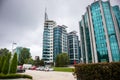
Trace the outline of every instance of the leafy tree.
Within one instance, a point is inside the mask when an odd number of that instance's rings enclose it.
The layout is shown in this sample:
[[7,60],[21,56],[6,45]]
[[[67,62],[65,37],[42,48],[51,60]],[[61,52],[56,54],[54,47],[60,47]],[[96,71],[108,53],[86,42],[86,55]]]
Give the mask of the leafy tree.
[[0,61],[1,63],[2,56],[0,56]]
[[5,60],[5,56],[1,56],[0,65],[0,74],[2,71],[3,65]]
[[58,67],[60,66],[60,55],[57,55],[55,63],[55,66]]
[[18,64],[17,60],[18,61],[17,57],[17,53],[15,53],[12,59],[10,67],[10,72],[8,73],[16,73],[17,67],[17,62]]
[[62,53],[58,55],[57,54],[56,61],[56,67],[63,67],[68,65],[69,63],[69,57],[67,53]]
[[34,62],[35,67],[36,66],[39,66],[40,64],[40,59],[38,57]]
[[4,49],[0,49],[0,55],[3,55],[1,56],[5,55],[5,56],[9,53],[11,52],[6,48],[2,48]]
[[4,61],[2,69],[2,73],[4,74],[8,74],[10,62],[11,57],[11,53],[8,53],[6,59]]
[[24,64],[26,60],[27,58],[28,60],[31,56],[31,55],[29,51],[29,49],[25,48],[23,48],[19,56],[20,58],[19,64]]
[[42,58],[40,61],[40,64],[38,65],[43,66],[46,64],[44,64],[44,60]]
[[34,62],[35,61],[31,58],[25,60],[25,64],[33,64]]

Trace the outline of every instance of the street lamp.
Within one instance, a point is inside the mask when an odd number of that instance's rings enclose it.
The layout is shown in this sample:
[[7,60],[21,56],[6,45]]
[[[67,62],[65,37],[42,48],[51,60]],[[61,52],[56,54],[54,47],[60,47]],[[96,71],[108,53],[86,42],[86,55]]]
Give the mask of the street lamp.
[[18,44],[13,42],[12,45],[12,54],[13,56],[13,51],[14,45],[16,45]]

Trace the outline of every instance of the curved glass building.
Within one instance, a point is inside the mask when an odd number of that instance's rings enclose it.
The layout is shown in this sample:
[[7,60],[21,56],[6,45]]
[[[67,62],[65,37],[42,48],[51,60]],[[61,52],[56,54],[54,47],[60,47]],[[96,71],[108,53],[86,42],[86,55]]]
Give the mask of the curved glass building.
[[111,6],[109,1],[103,1],[100,0],[96,1],[87,7],[87,9],[86,13],[82,16],[82,20],[79,23],[80,27],[80,31],[81,47],[82,61],[85,63],[89,63],[108,62],[119,62],[120,60],[120,31],[119,24],[120,22],[118,17],[120,17],[120,14],[119,7],[113,7]]

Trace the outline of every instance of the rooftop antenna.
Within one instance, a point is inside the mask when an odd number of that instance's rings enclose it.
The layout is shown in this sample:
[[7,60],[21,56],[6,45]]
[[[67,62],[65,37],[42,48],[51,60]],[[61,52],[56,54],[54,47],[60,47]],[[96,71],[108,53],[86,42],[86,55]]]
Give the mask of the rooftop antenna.
[[45,10],[45,21],[48,20],[47,9],[46,7]]

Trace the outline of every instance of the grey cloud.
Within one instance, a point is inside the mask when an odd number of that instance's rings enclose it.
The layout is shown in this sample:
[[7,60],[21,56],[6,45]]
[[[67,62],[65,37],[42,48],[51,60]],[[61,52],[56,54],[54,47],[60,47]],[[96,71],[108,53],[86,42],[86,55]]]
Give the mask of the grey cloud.
[[[18,46],[21,46],[30,47],[32,52],[31,52],[33,56],[38,55],[36,54],[40,55],[42,52],[42,43],[44,20],[44,14],[45,8],[47,8],[48,18],[54,20],[59,24],[63,24],[67,26],[68,26],[68,32],[72,30],[77,30],[75,31],[79,32],[79,27],[78,23],[80,20],[82,15],[85,13],[87,5],[89,5],[95,0],[0,0],[0,48],[6,47],[10,49],[11,49],[11,45],[13,41],[18,43]],[[111,2],[114,6],[116,4],[118,5],[120,4],[120,0],[111,0]]]

